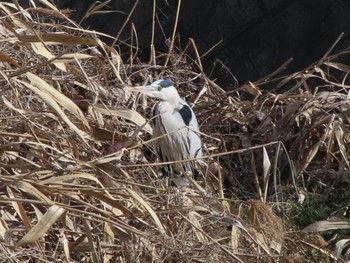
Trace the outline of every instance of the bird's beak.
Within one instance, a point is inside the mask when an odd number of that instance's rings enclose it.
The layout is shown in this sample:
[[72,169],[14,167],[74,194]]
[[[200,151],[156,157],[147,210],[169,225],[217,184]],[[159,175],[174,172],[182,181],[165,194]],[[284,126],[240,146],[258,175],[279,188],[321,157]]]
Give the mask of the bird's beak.
[[151,85],[147,85],[145,86],[140,86],[128,87],[129,92],[130,91],[142,93],[150,97],[154,97],[153,92],[155,91],[154,87],[150,86]]

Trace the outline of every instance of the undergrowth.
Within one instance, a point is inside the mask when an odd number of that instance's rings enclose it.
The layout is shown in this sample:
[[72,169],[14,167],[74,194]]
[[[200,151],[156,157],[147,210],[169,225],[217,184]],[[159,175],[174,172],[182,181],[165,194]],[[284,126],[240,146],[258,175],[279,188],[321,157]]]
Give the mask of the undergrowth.
[[[283,77],[282,69],[259,81],[246,83],[231,91],[219,86],[204,73],[201,64],[201,57],[193,41],[185,48],[195,50],[194,58],[174,48],[175,32],[171,40],[168,53],[161,54],[153,50],[149,63],[139,63],[136,57],[124,64],[123,54],[118,53],[118,46],[110,46],[99,40],[102,34],[84,29],[69,19],[68,14],[56,9],[46,1],[41,1],[42,7],[35,6],[35,1],[31,1],[32,8],[24,9],[16,3],[0,3],[0,86],[1,105],[0,112],[0,259],[8,262],[41,261],[72,262],[326,262],[350,260],[345,235],[336,243],[327,243],[316,233],[350,228],[347,213],[349,193],[345,190],[349,179],[349,160],[348,155],[350,142],[348,65],[340,64],[341,58],[348,55],[349,49],[331,55],[332,48],[318,61],[304,70]],[[152,127],[149,118],[154,101],[128,92],[127,86],[149,83],[159,78],[171,78],[177,86],[180,94],[190,103],[199,120],[202,136],[205,167],[201,172],[202,176],[185,189],[174,188],[158,174],[163,164],[156,159],[151,142]],[[131,49],[130,53],[136,54],[138,50],[135,39],[130,39],[130,43],[114,42]],[[344,218],[334,216],[336,212]]]

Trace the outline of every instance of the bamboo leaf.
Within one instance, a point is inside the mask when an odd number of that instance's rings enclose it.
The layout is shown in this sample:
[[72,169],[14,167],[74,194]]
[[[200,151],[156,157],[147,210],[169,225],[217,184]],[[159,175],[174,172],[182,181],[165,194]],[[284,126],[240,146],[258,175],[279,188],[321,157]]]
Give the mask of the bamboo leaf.
[[63,213],[66,210],[55,205],[52,205],[47,211],[44,215],[42,219],[33,227],[32,227],[26,235],[16,244],[16,247],[24,246],[33,243],[44,235],[51,227]]
[[336,220],[334,221],[319,221],[311,224],[304,228],[303,231],[308,232],[319,232],[331,230],[348,229],[350,228],[350,220]]
[[33,85],[20,80],[17,80],[18,83],[21,84],[31,90],[39,97],[51,107],[53,111],[55,111],[58,116],[74,131],[75,131],[82,140],[88,145],[88,144],[85,138],[89,138],[88,134],[81,130],[74,124],[71,121],[62,110],[53,98]]
[[54,88],[42,79],[35,75],[29,72],[27,72],[27,76],[33,86],[37,87],[38,89],[48,95],[68,111],[74,115],[87,127],[89,127],[89,124],[84,115],[78,106],[71,100],[66,96]]
[[266,202],[268,189],[269,183],[269,176],[271,165],[270,159],[269,157],[266,149],[264,145],[263,148],[263,163],[264,181],[264,202]]
[[137,201],[146,209],[157,226],[159,231],[164,235],[166,235],[166,232],[163,226],[158,217],[154,211],[144,199],[138,194],[134,191],[130,189],[126,189],[126,190],[130,195],[132,197]]
[[124,118],[138,125],[139,126],[145,125],[143,128],[148,133],[152,134],[152,130],[151,126],[147,123],[146,126],[145,124],[147,121],[137,112],[133,110],[123,109],[113,109],[98,105],[94,105],[96,106],[93,106],[93,110],[106,115]]
[[189,211],[189,212],[188,216],[191,223],[195,226],[193,229],[194,232],[199,242],[205,243],[208,241],[206,237],[202,234],[203,230],[201,225],[198,219],[200,216],[197,212],[193,211]]

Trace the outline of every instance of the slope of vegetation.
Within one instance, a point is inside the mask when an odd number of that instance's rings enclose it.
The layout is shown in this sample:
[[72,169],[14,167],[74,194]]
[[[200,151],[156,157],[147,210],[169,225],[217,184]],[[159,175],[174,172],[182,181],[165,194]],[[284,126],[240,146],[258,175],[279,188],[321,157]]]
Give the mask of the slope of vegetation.
[[[141,63],[136,55],[139,51],[132,37],[129,44],[115,39],[116,46],[105,45],[100,39],[102,34],[83,29],[69,19],[68,14],[57,9],[45,1],[41,1],[43,6],[24,9],[15,3],[0,3],[0,104],[0,152],[0,261],[7,262],[305,262],[340,262],[349,259],[347,234],[350,224],[348,217],[349,193],[350,108],[348,75],[350,66],[340,63],[350,49],[331,56],[332,49],[319,61],[302,71],[284,77],[279,70],[262,80],[245,84],[230,91],[220,87],[203,72],[200,57],[192,40],[187,47],[199,55],[194,59],[173,46],[174,41],[169,41],[169,52],[165,54],[154,51],[148,63]],[[179,91],[194,108],[201,127],[206,166],[202,170],[202,175],[187,188],[175,188],[159,173],[161,165],[153,154],[149,117],[154,100],[127,92],[127,86],[148,83],[160,78],[170,78],[177,84]],[[118,52],[121,45],[130,47],[129,57]]]

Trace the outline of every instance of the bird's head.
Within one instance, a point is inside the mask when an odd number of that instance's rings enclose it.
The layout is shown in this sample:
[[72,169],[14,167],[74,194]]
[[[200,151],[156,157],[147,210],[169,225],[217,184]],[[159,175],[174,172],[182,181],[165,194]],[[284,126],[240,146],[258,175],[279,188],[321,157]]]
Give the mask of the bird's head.
[[137,92],[143,93],[148,96],[154,98],[164,101],[170,101],[168,102],[174,101],[174,102],[179,100],[180,98],[178,93],[172,81],[167,79],[162,79],[156,81],[149,85],[132,87],[129,87],[129,90]]

